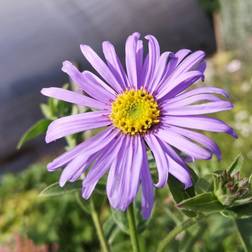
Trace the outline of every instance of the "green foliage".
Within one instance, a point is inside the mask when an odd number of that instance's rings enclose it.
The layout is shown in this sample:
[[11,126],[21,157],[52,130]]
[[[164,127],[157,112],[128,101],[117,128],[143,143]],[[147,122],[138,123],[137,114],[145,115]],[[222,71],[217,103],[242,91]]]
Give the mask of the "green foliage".
[[204,10],[209,14],[211,14],[216,11],[219,10],[220,6],[219,0],[198,0],[200,5],[201,5]]
[[[66,193],[62,194],[58,197],[39,197],[40,192],[49,184],[56,184],[53,182],[58,181],[59,173],[48,173],[44,165],[37,164],[31,167],[22,173],[13,175],[5,175],[1,181],[0,188],[0,244],[8,241],[17,232],[32,239],[35,243],[42,244],[58,243],[60,247],[60,251],[72,251],[72,247],[76,251],[90,251],[91,248],[98,251],[98,243],[92,223],[85,212],[78,206],[76,199],[72,193]],[[43,195],[59,192],[54,186],[44,190]],[[67,185],[72,189],[71,185]]]
[[28,129],[23,135],[18,143],[17,148],[18,149],[20,149],[26,142],[31,140],[34,139],[40,135],[45,133],[49,124],[50,124],[51,120],[47,119],[41,119]]

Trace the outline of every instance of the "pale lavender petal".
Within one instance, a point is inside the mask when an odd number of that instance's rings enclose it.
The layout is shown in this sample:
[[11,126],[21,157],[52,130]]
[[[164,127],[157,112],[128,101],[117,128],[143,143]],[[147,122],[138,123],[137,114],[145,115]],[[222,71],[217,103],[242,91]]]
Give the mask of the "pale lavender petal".
[[215,102],[210,102],[202,104],[197,105],[193,105],[177,107],[177,108],[173,106],[173,107],[166,106],[166,109],[163,114],[166,115],[173,115],[177,116],[190,115],[197,115],[213,113],[229,110],[233,108],[233,104],[231,102],[227,101],[217,101]]
[[155,134],[162,140],[173,146],[179,150],[192,157],[196,159],[210,159],[211,157],[211,153],[205,149],[192,142],[186,138],[181,135],[174,132],[173,132],[167,128],[163,129],[159,128],[157,132]]
[[204,60],[205,56],[205,54],[204,52],[199,50],[192,53],[188,56],[182,60],[176,69],[176,70],[173,75],[173,77],[179,76],[181,73],[194,70],[200,70],[198,69],[200,65]]
[[[162,85],[162,88],[158,91],[157,98],[160,99],[170,93],[176,88],[178,89],[179,87],[179,92],[183,91],[185,89],[195,82],[195,80],[196,80],[202,77],[202,73],[199,71],[191,71],[183,73],[176,78],[168,78],[166,82]],[[177,90],[176,93],[178,92]]]
[[160,51],[159,44],[157,40],[154,36],[150,35],[148,35],[144,37],[149,41],[148,44],[148,58],[149,62],[148,63],[148,67],[145,76],[143,85],[148,91],[149,89],[149,85],[152,83],[154,75],[157,65],[160,55]]
[[148,219],[151,214],[154,202],[154,197],[153,184],[149,168],[147,157],[147,152],[145,147],[143,144],[143,165],[141,171],[140,179],[142,188],[142,192],[141,205],[142,209],[141,211],[144,219]]
[[93,67],[100,75],[115,91],[120,92],[122,91],[122,88],[115,77],[111,72],[109,68],[104,62],[96,53],[90,46],[86,45],[81,45],[80,47],[82,52],[85,57]]
[[191,186],[192,185],[192,181],[189,169],[188,170],[187,165],[185,162],[180,156],[170,145],[163,141],[161,141],[161,139],[157,137],[162,143],[162,147],[167,157],[169,164],[169,173],[175,177],[186,186],[184,187],[187,188]]
[[64,169],[61,175],[60,180],[60,186],[64,186],[64,185],[67,181],[71,181],[72,182],[77,180],[83,173],[94,161],[101,154],[98,152],[102,152],[104,148],[105,149],[110,147],[116,139],[115,134],[111,134],[111,136],[110,136],[105,139],[100,138],[95,142],[91,142],[91,144],[84,146],[87,148],[82,148],[81,152],[79,152],[78,156],[71,161]]
[[172,175],[185,185],[185,189],[186,189],[192,186],[192,181],[189,170],[185,167],[187,166],[183,166],[176,162],[171,158],[167,155],[168,156],[168,160],[170,165],[169,173]]
[[[66,182],[71,180],[72,182],[78,179],[83,173],[89,165],[93,162],[95,157],[92,157],[92,154],[95,154],[90,152],[89,153],[85,153],[85,155],[80,155],[67,164],[67,166],[66,166],[61,174],[59,181],[59,185],[62,187],[64,186]],[[73,178],[74,176],[74,180]]]
[[144,59],[144,61],[140,75],[140,79],[138,81],[138,86],[139,88],[143,87],[145,76],[148,68],[149,60],[149,55],[147,54]]
[[158,140],[155,136],[150,134],[146,134],[145,136],[145,140],[154,156],[156,162],[158,173],[158,183],[155,184],[155,186],[159,188],[165,186],[167,183],[168,176],[169,170],[169,165],[168,160],[163,150],[162,146]]
[[200,133],[196,132],[190,130],[177,127],[173,126],[170,126],[169,129],[190,139],[196,142],[197,142],[209,150],[216,155],[219,160],[221,159],[221,152],[217,144],[212,140],[208,137]]
[[[109,171],[107,180],[106,189],[109,201],[111,206],[116,209],[119,208],[120,200],[121,202],[122,195],[125,195],[124,186],[125,167],[127,160],[128,155],[127,155],[126,151],[132,150],[129,147],[129,140],[130,140],[128,136],[124,136],[124,140],[118,153],[118,156],[121,158],[114,159],[111,165],[111,167]],[[126,207],[125,209],[122,210],[126,210]]]
[[117,79],[118,83],[120,83],[122,87],[122,89],[124,89],[128,87],[128,82],[127,77],[119,58],[118,57],[114,46],[108,41],[104,41],[102,44],[103,50],[104,55],[108,65],[110,69],[113,74]]
[[233,129],[228,125],[222,121],[214,118],[212,118],[201,116],[165,116],[162,118],[162,122],[169,125],[173,125],[181,127],[196,129],[214,132],[224,132],[236,138],[237,138],[237,136]]
[[114,159],[118,158],[118,153],[121,147],[122,141],[122,137],[119,137],[117,140],[113,139],[115,140],[109,144],[111,145],[106,147],[106,148],[100,155],[97,159],[95,163],[91,168],[88,173],[88,175],[84,179],[82,185],[82,197],[86,199],[88,199],[91,195],[96,185],[100,179],[109,169],[111,164]]
[[113,127],[108,127],[108,128],[100,132],[94,136],[86,140],[72,149],[66,152],[55,159],[50,163],[49,163],[47,167],[49,171],[53,171],[69,162],[81,153],[87,150],[87,148],[91,148],[92,146],[96,146],[96,144],[107,143],[107,141],[111,141],[118,133],[118,131],[113,131]]
[[175,53],[176,58],[178,59],[177,61],[177,65],[178,65],[183,61],[185,57],[189,55],[191,52],[191,50],[185,49],[181,49]]
[[79,105],[80,106],[86,106],[92,108],[99,109],[103,109],[101,110],[108,108],[108,106],[104,103],[88,97],[79,93],[68,90],[61,88],[53,87],[49,87],[51,88],[43,88],[41,91],[42,94],[46,96],[61,100]]
[[105,102],[106,103],[110,101],[110,100],[114,100],[115,96],[114,94],[109,92],[106,90],[101,86],[96,83],[91,81],[82,74],[72,63],[68,61],[64,61],[63,64],[62,71],[68,74],[73,81],[75,83],[79,85],[79,87],[89,95],[99,101]]
[[139,186],[140,180],[140,174],[143,163],[143,144],[140,136],[131,137],[127,136],[128,140],[127,149],[127,153],[122,157],[122,161],[117,162],[116,167],[114,161],[113,163],[108,176],[107,189],[109,200],[112,207],[123,211],[126,210],[129,205],[134,199],[136,195]]
[[154,93],[155,95],[159,93],[163,88],[163,87],[166,83],[169,78],[170,78],[172,73],[174,72],[176,68],[177,62],[178,61],[174,54],[175,53],[171,53],[169,56],[169,57],[165,72],[163,75],[162,80],[161,78],[159,85],[155,88],[157,89],[153,91],[153,95]]
[[[196,68],[203,73],[204,73],[207,65],[205,61],[201,63],[200,63],[198,67]],[[205,77],[204,75],[202,80],[206,79],[205,78]]]
[[137,45],[140,34],[138,33],[134,33],[128,37],[126,41],[125,48],[125,58],[127,74],[129,82],[130,87],[138,88],[138,82],[137,63],[137,54],[136,56],[137,50]]
[[178,99],[178,100],[186,98],[194,95],[203,94],[216,94],[221,95],[227,98],[229,98],[230,97],[227,91],[219,88],[213,87],[199,87],[201,88],[196,88],[192,90],[185,92],[179,95],[174,98],[173,99],[173,100]]
[[143,42],[142,40],[138,40],[137,42],[136,57],[137,74],[138,83],[136,84],[138,84],[138,88],[140,88],[142,84],[141,81],[141,76],[143,69],[143,61],[144,53]]
[[53,121],[49,126],[47,130],[46,137],[46,142],[48,143],[68,135],[92,129],[103,127],[111,124],[111,120],[108,117],[108,113],[103,111],[97,111],[93,112],[88,112],[69,116],[63,117]]
[[175,97],[163,102],[160,107],[161,107],[165,109],[172,108],[176,108],[184,106],[202,102],[207,101],[222,101],[220,98],[215,96],[211,94],[197,94],[199,95],[195,95],[182,99],[175,99],[179,97],[177,96]]
[[172,54],[171,52],[165,52],[163,53],[162,53],[158,61],[155,73],[154,74],[152,84],[151,82],[148,86],[148,89],[151,93],[155,91],[161,81],[163,77],[166,72],[167,66],[167,62],[169,58]]
[[89,71],[83,71],[82,73],[86,82],[91,85],[95,85],[95,89],[98,85],[98,87],[103,87],[107,92],[110,96],[110,99],[114,99],[117,95],[115,91],[103,81],[98,77],[96,75]]

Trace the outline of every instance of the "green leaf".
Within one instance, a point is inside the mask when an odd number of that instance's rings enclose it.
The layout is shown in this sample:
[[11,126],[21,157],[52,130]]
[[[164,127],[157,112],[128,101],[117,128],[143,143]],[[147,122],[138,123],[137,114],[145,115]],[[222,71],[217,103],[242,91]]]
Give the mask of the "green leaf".
[[128,227],[128,223],[126,215],[126,213],[112,209],[111,209],[113,220],[114,218],[114,221],[117,225],[119,229],[123,232],[127,234],[129,233]]
[[21,138],[17,145],[17,149],[20,149],[23,144],[30,140],[31,140],[42,134],[46,132],[48,125],[50,124],[51,120],[45,119],[41,119],[26,131]]
[[188,210],[200,212],[212,212],[224,210],[224,208],[217,199],[215,195],[213,193],[209,192],[208,193],[204,193],[200,194],[188,199],[184,200],[178,204],[178,207]]
[[252,216],[252,203],[250,203],[242,205],[229,208],[229,210],[230,210],[236,213],[236,217],[239,218],[247,218]]
[[252,218],[248,218],[250,219],[239,219],[235,220],[236,225],[240,236],[241,241],[245,251],[247,252],[252,251],[252,238],[251,234],[252,226]]
[[61,196],[67,193],[72,193],[76,192],[76,191],[81,189],[81,186],[82,182],[83,181],[79,180],[73,183],[67,183],[64,187],[60,187],[58,182],[56,182],[48,186],[43,190],[40,192],[39,196],[46,197]]
[[[172,195],[175,202],[178,203],[186,199],[188,199],[195,196],[195,190],[194,186],[191,187],[187,189],[185,189],[183,184],[174,177],[175,176],[170,175],[168,181],[168,183],[169,189]],[[191,169],[190,169],[193,182],[194,185],[198,179],[198,177],[196,173]],[[191,217],[195,217],[196,215],[196,214],[190,211],[183,211],[185,214]]]
[[199,178],[195,184],[195,190],[197,194],[206,193],[204,192],[209,192],[211,188],[211,186],[206,179],[202,178]]
[[111,214],[104,223],[103,226],[104,233],[106,240],[109,240],[110,237],[116,227],[117,227],[115,222]]
[[243,156],[240,154],[236,156],[232,163],[227,170],[228,170],[231,175],[231,176],[235,174],[236,172],[240,171],[244,160]]
[[41,104],[40,107],[41,110],[43,115],[44,115],[44,117],[50,120],[52,120],[56,119],[56,118],[53,113],[53,112],[48,104]]

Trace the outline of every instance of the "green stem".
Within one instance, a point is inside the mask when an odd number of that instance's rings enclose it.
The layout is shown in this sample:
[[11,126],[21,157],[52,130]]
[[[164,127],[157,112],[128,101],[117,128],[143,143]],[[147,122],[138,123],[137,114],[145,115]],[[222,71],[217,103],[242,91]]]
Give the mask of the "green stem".
[[188,219],[180,225],[175,227],[171,232],[169,232],[167,236],[160,242],[158,247],[157,252],[163,252],[165,249],[174,238],[180,233],[186,230],[190,227],[197,223],[199,219],[195,218],[191,218],[189,219]]
[[128,208],[127,212],[127,216],[129,228],[129,232],[131,241],[132,247],[133,252],[140,252],[139,242],[138,237],[136,226],[136,224],[134,212],[134,209],[133,202]]
[[90,212],[95,226],[96,230],[100,243],[101,248],[103,252],[109,252],[110,250],[106,240],[104,234],[101,222],[100,221],[98,214],[95,208],[94,203],[92,199],[90,199]]

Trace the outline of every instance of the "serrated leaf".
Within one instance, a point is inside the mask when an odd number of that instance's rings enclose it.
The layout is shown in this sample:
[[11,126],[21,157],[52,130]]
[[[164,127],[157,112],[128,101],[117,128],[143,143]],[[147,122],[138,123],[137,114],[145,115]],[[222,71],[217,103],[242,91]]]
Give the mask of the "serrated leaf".
[[58,182],[56,182],[48,186],[43,190],[40,192],[39,196],[44,197],[48,197],[59,196],[63,195],[67,193],[72,193],[76,192],[76,191],[81,189],[82,183],[82,182],[83,181],[79,180],[73,183],[67,183],[64,187],[60,187]]
[[33,139],[42,134],[46,132],[47,128],[51,121],[51,120],[46,119],[42,119],[37,122],[24,133],[17,145],[17,149],[20,149],[23,145],[25,143],[28,141]]
[[228,170],[232,177],[236,172],[240,171],[244,160],[243,156],[240,154],[238,155],[237,155],[227,170]]
[[204,193],[200,194],[188,199],[184,200],[178,204],[178,207],[189,210],[193,211],[202,212],[213,212],[220,211],[225,209],[224,206],[222,206],[213,193],[209,192],[208,193]]
[[251,234],[252,226],[252,218],[248,218],[250,219],[239,219],[235,220],[237,227],[237,229],[239,233],[241,240],[243,246],[245,251],[247,252],[252,251],[252,238]]

